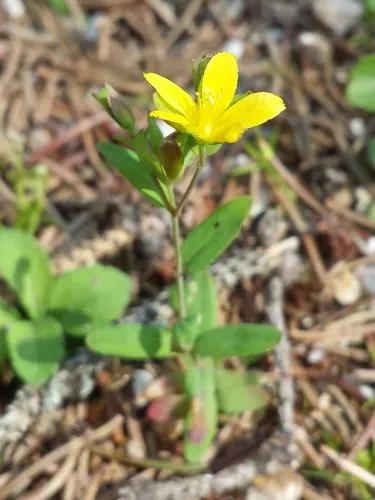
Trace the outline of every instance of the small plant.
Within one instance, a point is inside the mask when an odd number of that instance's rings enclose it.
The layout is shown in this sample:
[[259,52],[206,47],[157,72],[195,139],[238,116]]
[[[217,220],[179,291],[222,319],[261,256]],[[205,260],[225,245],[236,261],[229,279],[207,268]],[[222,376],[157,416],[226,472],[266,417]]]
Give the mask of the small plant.
[[47,189],[48,175],[47,168],[42,164],[38,164],[31,166],[26,166],[24,160],[24,147],[22,139],[17,136],[7,139],[0,140],[0,172],[9,183],[14,199],[12,202],[12,222],[14,226],[27,232],[34,233],[38,228],[42,221],[43,214],[47,204],[47,198],[46,193]]
[[[149,124],[145,130],[137,130],[132,113],[127,107],[125,99],[108,85],[95,96],[115,121],[126,131],[127,135],[118,139],[121,144],[101,144],[99,148],[104,157],[146,198],[155,205],[168,211],[171,218],[172,237],[176,255],[176,284],[171,291],[171,302],[177,312],[177,319],[171,328],[157,325],[125,324],[91,329],[87,336],[87,346],[100,353],[131,359],[176,358],[176,375],[173,382],[179,386],[179,396],[170,410],[185,416],[186,429],[184,453],[189,462],[202,462],[216,433],[219,412],[232,413],[258,408],[265,404],[266,398],[255,376],[226,369],[222,361],[231,356],[258,356],[270,350],[280,340],[279,332],[271,326],[260,324],[218,325],[215,284],[207,269],[230,244],[237,235],[244,220],[249,216],[250,199],[245,196],[236,198],[223,205],[181,240],[179,216],[208,155],[214,154],[224,144],[238,141],[246,129],[260,125],[282,112],[285,106],[281,98],[268,92],[251,93],[235,96],[237,84],[237,63],[235,57],[227,53],[219,53],[211,58],[204,57],[192,73],[196,95],[195,99],[171,81],[155,73],[144,74],[145,78],[155,90],[154,101],[156,109],[150,113]],[[184,194],[176,201],[174,187],[190,164],[194,164],[194,172]],[[164,139],[155,119],[164,120],[177,131]]]
[[74,270],[57,277],[52,276],[48,258],[33,237],[16,229],[0,228],[0,276],[19,300],[14,308],[0,298],[0,367],[8,358],[16,374],[27,383],[38,384],[45,381],[55,372],[65,355],[66,347],[66,335],[82,340],[92,328],[104,327],[113,320],[119,318],[129,299],[130,291],[130,280],[127,275],[109,266],[95,265]]

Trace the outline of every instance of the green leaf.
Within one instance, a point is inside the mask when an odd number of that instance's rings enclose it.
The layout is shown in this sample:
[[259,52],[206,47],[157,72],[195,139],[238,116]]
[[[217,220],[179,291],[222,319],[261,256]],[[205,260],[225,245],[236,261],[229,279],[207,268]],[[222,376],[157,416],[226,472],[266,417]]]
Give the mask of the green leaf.
[[77,336],[85,336],[93,325],[105,324],[115,319],[119,318],[129,300],[131,285],[129,277],[124,273],[114,267],[97,264],[92,266],[79,268],[68,272],[55,279],[51,288],[48,307],[49,313],[56,317],[62,325],[65,332]]
[[191,399],[191,405],[190,410],[186,418],[186,427],[184,445],[184,453],[186,460],[192,463],[197,463],[203,460],[216,434],[217,426],[217,404],[215,390],[215,378],[213,362],[208,358],[203,360],[198,360],[197,365],[189,367],[185,375],[186,383],[185,381],[186,390]]
[[[198,321],[197,326],[199,330],[204,330],[212,327],[217,324],[217,300],[215,284],[213,279],[207,269],[196,273],[189,279],[185,283],[185,293],[187,310],[190,315],[198,316]],[[175,310],[178,311],[178,299],[177,286],[172,286],[170,294],[171,303]]]
[[14,369],[18,376],[26,383],[37,384],[44,382],[55,372],[64,355],[64,343],[62,329],[58,322],[51,318],[45,318],[36,322],[26,321],[16,321],[11,323],[7,335],[7,345],[10,358]]
[[351,80],[347,88],[347,98],[352,105],[363,109],[369,112],[375,112],[375,54],[371,54],[360,58],[352,70]]
[[268,402],[268,398],[266,394],[259,385],[256,384],[256,378],[250,374],[220,368],[215,369],[216,385],[216,391],[218,402],[219,410],[228,414],[237,413],[241,413],[248,410],[256,410],[265,406]]
[[16,293],[21,303],[32,319],[36,319],[44,315],[46,307],[46,300],[48,295],[52,277],[49,266],[48,258],[35,239],[31,236],[18,230],[4,228],[0,230],[0,275]]
[[129,359],[139,359],[162,358],[168,357],[172,355],[171,348],[171,332],[161,327],[152,325],[134,324],[123,324],[121,325],[97,327],[90,331],[86,339],[88,347],[101,354],[112,356],[117,356]]
[[70,14],[70,10],[65,0],[49,0],[50,6],[55,10],[60,13],[64,15],[66,15]]
[[157,206],[164,207],[164,203],[149,169],[138,157],[133,151],[115,144],[106,143],[98,146],[100,151],[107,160],[144,196]]
[[194,343],[196,336],[200,330],[199,327],[199,316],[195,314],[189,315],[183,318],[179,318],[175,323],[172,328],[173,335],[173,339],[176,343],[177,348],[187,352],[189,351]]
[[6,338],[7,332],[11,323],[18,320],[21,317],[16,309],[1,301],[0,298],[0,366],[8,356],[7,349]]
[[187,272],[192,273],[202,270],[213,262],[229,245],[237,235],[244,220],[248,216],[250,208],[250,198],[246,196],[236,198],[220,207],[211,215],[191,231],[182,246],[182,256],[184,265]]
[[156,153],[158,152],[163,142],[164,137],[159,127],[155,118],[149,117],[148,119],[148,123],[149,125],[147,131],[147,136],[150,143],[153,151]]
[[202,356],[211,356],[216,358],[220,358],[234,356],[243,356],[261,354],[273,348],[280,341],[280,335],[279,331],[270,325],[262,324],[241,324],[237,325],[232,325],[214,328],[201,332],[197,337],[193,349],[193,353]]

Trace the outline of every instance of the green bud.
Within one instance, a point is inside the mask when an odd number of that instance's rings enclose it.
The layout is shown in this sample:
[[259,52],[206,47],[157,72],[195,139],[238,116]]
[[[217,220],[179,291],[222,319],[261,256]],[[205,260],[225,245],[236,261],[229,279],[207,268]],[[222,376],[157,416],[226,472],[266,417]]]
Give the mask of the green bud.
[[181,172],[183,165],[183,155],[180,147],[175,140],[175,138],[167,138],[163,143],[160,148],[158,152],[158,157],[164,169],[166,175],[169,181],[172,182],[176,180]]
[[193,82],[195,90],[196,91],[200,90],[199,89],[201,80],[204,72],[208,64],[211,59],[211,57],[207,56],[203,56],[197,66],[193,65],[192,71],[193,75]]
[[115,121],[120,125],[120,127],[128,131],[133,134],[135,133],[135,122],[134,117],[125,100],[114,88],[109,85],[105,85],[97,94],[93,94],[95,98]]

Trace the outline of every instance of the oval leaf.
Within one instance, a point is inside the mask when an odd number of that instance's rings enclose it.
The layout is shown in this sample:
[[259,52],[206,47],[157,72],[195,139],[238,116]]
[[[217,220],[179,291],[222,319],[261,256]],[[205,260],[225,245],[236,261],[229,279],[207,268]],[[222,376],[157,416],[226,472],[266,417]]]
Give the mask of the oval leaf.
[[65,332],[78,336],[86,335],[93,325],[107,323],[112,320],[119,318],[129,300],[131,286],[129,277],[124,273],[114,267],[97,264],[92,266],[76,269],[68,272],[55,279],[51,289],[48,308],[49,312],[57,318],[63,326]]
[[232,356],[238,356],[257,355],[266,352],[275,346],[280,339],[280,335],[279,331],[270,325],[258,324],[241,324],[219,327],[201,332],[197,337],[193,349],[193,353],[202,356],[212,356],[216,358],[220,358]]
[[19,312],[14,308],[5,303],[0,300],[0,366],[7,357],[6,335],[10,325],[13,321],[17,321],[20,317]]
[[245,196],[236,198],[220,207],[211,215],[191,231],[182,246],[182,255],[184,266],[186,271],[192,273],[203,269],[212,263],[229,245],[237,235],[244,220],[248,216],[250,208],[250,198]]
[[10,358],[14,369],[18,376],[26,383],[37,384],[44,382],[55,372],[64,355],[64,341],[61,327],[53,318],[46,318],[37,322],[25,321],[15,321],[10,324],[7,334],[7,345]]
[[171,347],[171,334],[169,331],[157,326],[138,324],[124,324],[120,325],[93,328],[86,338],[87,345],[93,350],[101,354],[112,356],[117,356],[129,359],[138,359],[161,358],[172,356]]
[[108,161],[144,196],[157,206],[164,207],[164,203],[161,197],[156,184],[152,176],[145,165],[140,161],[136,153],[122,146],[115,144],[106,143],[104,144],[99,144],[99,150]]
[[[198,317],[197,327],[201,330],[209,329],[217,324],[217,299],[215,283],[211,275],[206,269],[195,274],[185,282],[185,290],[186,304],[189,315],[193,315]],[[172,286],[170,295],[171,303],[175,310],[178,311],[178,301],[177,286]]]
[[375,54],[371,54],[363,57],[357,62],[352,71],[351,80],[347,88],[347,97],[352,105],[363,109],[369,112],[375,112]]
[[8,229],[4,228],[0,230],[0,275],[14,291],[17,295],[20,302],[28,313],[31,318],[35,319],[44,315],[46,306],[46,301],[52,279],[47,256],[32,236],[15,229]]
[[268,397],[261,387],[255,383],[254,377],[249,374],[221,368],[215,369],[216,385],[216,391],[218,402],[219,410],[227,414],[240,413],[250,410],[256,410],[265,406],[268,401]]
[[202,462],[209,448],[216,433],[217,427],[217,404],[215,390],[215,378],[213,361],[209,359],[199,360],[197,365],[189,367],[185,375],[186,379],[186,391],[189,395],[191,399],[191,406],[185,422],[186,426],[184,445],[184,453],[186,460],[192,463],[197,463]]

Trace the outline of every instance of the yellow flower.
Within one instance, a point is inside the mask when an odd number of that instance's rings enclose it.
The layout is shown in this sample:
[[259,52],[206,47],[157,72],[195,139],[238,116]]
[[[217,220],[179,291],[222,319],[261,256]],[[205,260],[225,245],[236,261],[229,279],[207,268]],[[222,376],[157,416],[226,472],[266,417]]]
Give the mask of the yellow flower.
[[176,129],[192,135],[201,143],[232,143],[237,141],[242,135],[246,129],[257,126],[275,117],[285,109],[285,104],[279,96],[268,92],[261,92],[251,93],[233,103],[237,86],[238,72],[236,57],[229,53],[222,52],[217,54],[210,59],[203,74],[195,100],[184,90],[168,79],[155,73],[145,73],[144,76],[147,81],[156,91],[154,98],[157,109],[151,112],[150,116],[164,120]]

